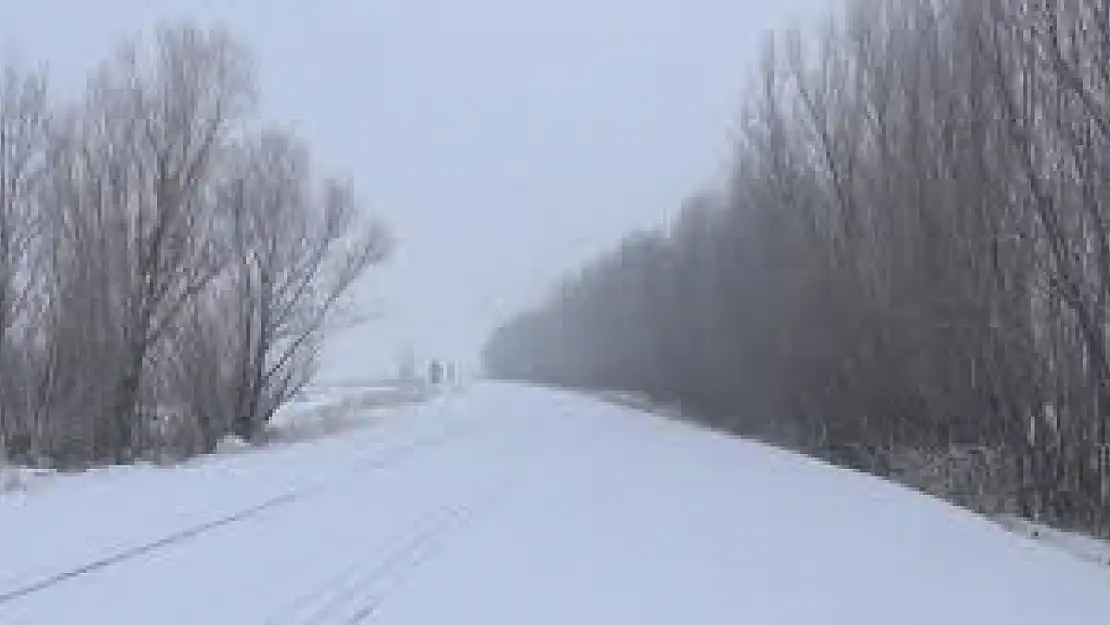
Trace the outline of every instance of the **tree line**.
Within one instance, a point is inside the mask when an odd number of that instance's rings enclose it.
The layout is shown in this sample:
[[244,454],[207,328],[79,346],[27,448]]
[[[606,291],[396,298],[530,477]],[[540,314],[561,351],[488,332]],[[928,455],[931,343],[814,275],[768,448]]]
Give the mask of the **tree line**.
[[351,287],[367,268],[384,260],[391,245],[383,225],[365,215],[348,180],[319,174],[313,167],[309,148],[290,128],[257,117],[258,94],[249,52],[225,30],[182,23],[162,26],[149,36],[130,38],[89,74],[84,92],[69,100],[51,96],[45,71],[10,66],[0,72],[0,459],[76,468],[99,462],[120,463],[154,455],[208,452],[227,434],[259,439],[270,417],[311,379],[318,361],[323,340],[349,307]]
[[616,250],[568,277],[543,305],[509,321],[490,338],[484,357],[493,376],[580,387],[640,391],[661,402],[675,403],[706,424],[781,444],[847,465],[902,479],[976,507],[1110,535],[1110,332],[1110,4],[1099,0],[855,0],[830,12],[822,28],[771,33],[741,111],[728,184],[690,199],[671,225],[627,237]]

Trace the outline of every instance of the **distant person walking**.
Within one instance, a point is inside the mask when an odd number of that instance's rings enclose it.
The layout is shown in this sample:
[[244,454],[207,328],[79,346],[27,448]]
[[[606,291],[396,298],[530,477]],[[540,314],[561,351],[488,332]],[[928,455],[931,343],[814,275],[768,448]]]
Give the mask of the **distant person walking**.
[[429,382],[433,385],[440,385],[443,381],[444,369],[442,364],[437,360],[433,360],[429,367]]

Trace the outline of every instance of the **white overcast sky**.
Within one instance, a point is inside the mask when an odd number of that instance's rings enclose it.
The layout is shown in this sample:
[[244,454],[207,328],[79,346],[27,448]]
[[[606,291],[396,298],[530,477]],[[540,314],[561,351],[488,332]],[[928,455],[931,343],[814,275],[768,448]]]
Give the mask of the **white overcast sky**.
[[715,178],[728,154],[727,134],[765,31],[816,14],[832,0],[219,0],[0,0],[0,54],[27,62],[47,62],[58,90],[73,90],[121,36],[181,17],[228,26],[254,52],[265,116],[295,122],[321,164],[354,177],[367,206],[391,224],[401,243],[391,264],[368,277],[366,288],[381,300],[381,319],[345,334],[331,349],[327,369],[332,375],[360,375],[393,366],[404,343],[411,341],[420,355],[472,360],[491,327],[537,299],[560,275],[613,244],[624,232],[664,222],[688,194]]

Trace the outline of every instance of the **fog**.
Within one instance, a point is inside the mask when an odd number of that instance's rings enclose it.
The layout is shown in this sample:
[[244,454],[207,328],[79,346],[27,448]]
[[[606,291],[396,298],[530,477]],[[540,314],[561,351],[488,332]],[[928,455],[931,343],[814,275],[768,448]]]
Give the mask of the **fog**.
[[377,373],[393,366],[404,346],[411,343],[420,357],[441,357],[472,364],[485,337],[501,320],[535,301],[564,273],[606,249],[631,230],[664,222],[688,195],[720,177],[729,151],[728,133],[764,33],[826,5],[816,0],[629,0],[522,3],[510,0],[330,2],[74,0],[0,3],[0,53],[25,64],[48,63],[54,89],[65,92],[79,88],[86,73],[127,33],[149,30],[161,21],[188,18],[229,27],[254,53],[265,117],[294,121],[322,166],[352,175],[367,207],[386,221],[398,239],[396,253],[386,267],[373,269],[360,288],[360,303],[375,319],[337,337],[329,350],[325,375],[346,377]]
[[[790,466],[834,464],[937,498],[1018,533],[1105,565],[1110,515],[1110,71],[1110,23],[1107,0],[851,0],[841,3],[798,0],[421,1],[74,0],[0,3],[0,505],[34,511],[26,528],[60,520],[62,532],[0,532],[47,540],[19,557],[31,577],[0,574],[0,607],[108,566],[174,588],[125,561],[197,538],[205,586],[186,595],[210,597],[222,586],[260,611],[274,603],[233,583],[268,568],[294,571],[271,590],[299,597],[289,609],[349,610],[373,619],[395,582],[428,581],[422,558],[448,534],[496,518],[514,520],[492,540],[529,526],[519,495],[579,494],[540,516],[612,512],[632,466],[644,469],[632,490],[670,492],[708,515],[665,519],[695,529],[730,516],[698,476],[730,472],[723,459],[769,446]],[[859,509],[848,496],[784,491],[756,471],[737,501],[787,511],[781,542],[792,542],[790,511]],[[327,491],[355,474],[378,527],[328,525]],[[248,556],[295,535],[334,537],[318,568],[299,551],[277,568]],[[174,495],[144,508],[197,512],[193,528],[134,524],[129,511],[155,490]],[[144,471],[89,471],[61,498],[30,492],[91,468],[154,463],[168,483]],[[83,564],[90,546],[116,544],[129,532],[140,547]],[[647,515],[639,500],[600,527],[619,533]],[[346,567],[352,542],[371,534],[393,536]],[[244,522],[254,525],[205,551],[206,530]],[[559,441],[597,456],[567,474]],[[721,606],[712,583],[696,582],[695,608]],[[346,570],[313,593],[301,571]],[[537,558],[526,557],[489,570],[516,579]],[[1090,600],[1054,596],[1044,609],[1090,608]],[[302,511],[275,525],[263,512],[290,504]],[[51,502],[98,513],[76,524]],[[75,606],[51,592],[27,605]],[[718,432],[701,448],[691,424]],[[880,502],[923,512],[924,500]],[[641,443],[663,455],[627,456]],[[867,531],[898,529],[872,518]]]

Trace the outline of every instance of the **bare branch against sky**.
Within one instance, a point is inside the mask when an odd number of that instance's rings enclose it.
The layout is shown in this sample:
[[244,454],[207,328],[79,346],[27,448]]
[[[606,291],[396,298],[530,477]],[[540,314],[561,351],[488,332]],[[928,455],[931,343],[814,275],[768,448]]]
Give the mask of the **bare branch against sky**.
[[0,54],[30,63],[47,61],[55,89],[76,93],[95,59],[105,58],[123,34],[148,30],[160,22],[185,17],[230,28],[254,53],[266,117],[292,119],[324,167],[351,175],[371,209],[391,223],[398,239],[397,253],[388,267],[373,274],[362,288],[367,302],[381,301],[380,319],[357,327],[331,351],[330,363],[341,362],[344,373],[391,368],[406,344],[413,343],[419,357],[473,358],[489,329],[542,294],[561,273],[608,247],[629,229],[661,223],[692,192],[720,170],[727,156],[730,121],[737,117],[741,92],[764,31],[828,5],[820,0],[630,0],[521,3],[513,0],[340,2],[172,0],[98,0],[45,0],[0,3]]

